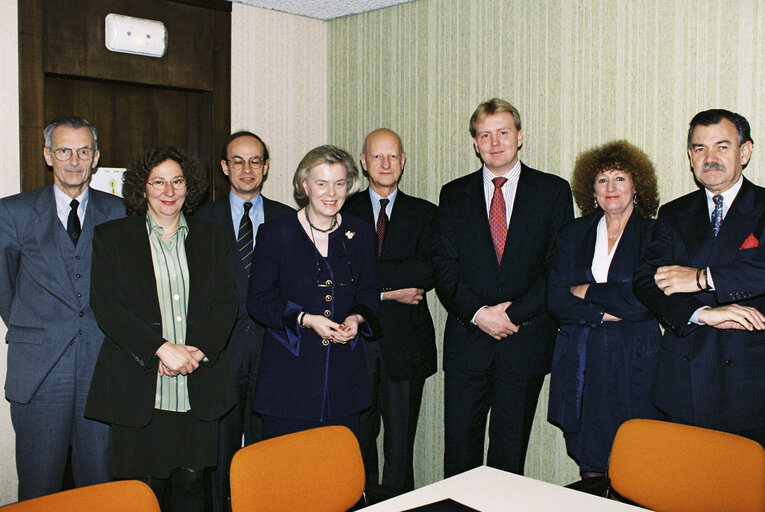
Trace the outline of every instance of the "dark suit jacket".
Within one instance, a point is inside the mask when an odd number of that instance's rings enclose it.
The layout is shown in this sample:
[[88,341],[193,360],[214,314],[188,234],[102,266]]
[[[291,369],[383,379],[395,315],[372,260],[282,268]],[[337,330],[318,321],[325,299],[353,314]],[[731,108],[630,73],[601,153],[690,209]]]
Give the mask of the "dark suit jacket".
[[[237,298],[239,305],[236,323],[230,337],[226,350],[229,363],[233,372],[237,372],[241,366],[246,364],[248,359],[247,355],[253,344],[257,344],[258,350],[262,344],[263,328],[254,321],[248,314],[246,304],[248,292],[249,278],[245,272],[238,252],[236,248],[236,232],[240,226],[234,226],[230,206],[230,200],[228,194],[220,200],[200,207],[194,216],[207,219],[225,227],[229,249],[230,265],[233,272]],[[294,209],[279,202],[267,199],[261,195],[263,201],[264,217],[264,223],[287,214],[294,214]]]
[[[93,376],[85,413],[88,417],[108,423],[135,427],[145,426],[150,420],[154,410],[158,360],[154,353],[164,342],[151,253],[144,216],[134,216],[98,226],[94,235],[91,293],[93,307],[99,324],[106,335]],[[192,413],[199,419],[207,421],[219,418],[234,405],[234,394],[224,349],[235,320],[237,306],[224,232],[221,227],[207,220],[187,217],[189,229],[185,242],[189,275],[189,295],[186,344],[200,348],[207,358],[187,379]]]
[[[439,251],[435,259],[438,276],[437,291],[449,313],[444,336],[444,369],[453,367],[471,370],[487,370],[497,349],[506,369],[519,374],[536,375],[549,373],[556,329],[555,325],[545,308],[545,284],[548,262],[548,252],[558,228],[574,217],[570,186],[562,178],[532,169],[523,163],[507,235],[502,264],[497,263],[490,231],[481,170],[450,182],[442,188],[439,207]],[[499,343],[472,324],[471,319],[480,307],[494,305],[506,301],[513,301],[506,311],[511,321],[520,327],[520,331]]]
[[[377,285],[383,291],[415,287],[427,290],[434,288],[434,278],[431,261],[437,218],[437,207],[428,201],[406,195],[399,188],[392,210],[383,245],[382,253],[377,259]],[[395,382],[419,378],[424,379],[436,372],[437,358],[434,329],[426,298],[418,304],[413,306],[390,300],[382,301],[380,318],[383,330],[381,351],[388,377]],[[347,200],[343,210],[369,223],[374,227],[374,218],[369,190],[366,189]],[[376,251],[376,240],[372,240]]]
[[53,185],[1,199],[0,201],[0,314],[7,327],[8,356],[5,390],[7,399],[25,404],[31,400],[42,382],[70,344],[79,339],[86,340],[94,360],[103,338],[90,306],[89,288],[91,249],[94,225],[125,216],[125,206],[119,197],[90,189],[87,208],[74,262],[76,274],[71,276],[59,248],[59,230],[66,230],[58,218]]
[[[556,343],[550,385],[548,419],[566,432],[579,432],[582,416],[582,397],[593,391],[588,398],[603,396],[591,386],[603,386],[604,377],[619,373],[608,389],[610,402],[600,404],[602,413],[586,421],[598,426],[609,451],[616,429],[624,421],[633,417],[651,418],[659,414],[649,401],[658,351],[660,332],[657,320],[632,293],[632,279],[641,257],[650,242],[654,221],[639,217],[633,213],[624,230],[609,268],[607,283],[597,283],[591,271],[597,236],[597,226],[603,214],[579,218],[563,227],[556,238],[547,285],[547,303],[549,311],[561,323]],[[571,294],[570,287],[589,283],[585,298],[581,299]],[[619,322],[602,322],[605,312],[623,319]]]
[[[320,256],[295,215],[286,216],[265,224],[259,229],[253,256],[253,268],[248,301],[248,311],[267,327],[257,380],[254,409],[262,414],[282,418],[323,422],[357,413],[370,406],[370,386],[361,338],[376,336],[379,332],[379,290],[375,284],[375,256],[372,246],[374,234],[369,225],[346,213],[337,230],[329,234],[327,259]],[[347,344],[325,343],[311,328],[299,328],[297,321],[300,311],[325,316],[340,324],[351,314],[359,313],[367,320],[359,329],[359,335]],[[316,284],[328,282],[339,286],[320,287]]]
[[[675,200],[661,207],[652,241],[635,276],[634,294],[658,316],[667,329],[663,337],[653,398],[656,405],[676,419],[698,426],[734,432],[765,427],[765,333],[761,331],[722,330],[688,323],[692,315],[701,306],[715,307],[734,303],[751,306],[765,313],[765,189],[754,185],[745,179],[739,194],[730,206],[717,237],[713,238],[705,191],[699,190]],[[655,285],[654,275],[657,268],[666,265],[679,265],[697,268],[709,267],[716,290],[666,295]],[[760,242],[760,247],[741,249],[743,243],[751,234]]]

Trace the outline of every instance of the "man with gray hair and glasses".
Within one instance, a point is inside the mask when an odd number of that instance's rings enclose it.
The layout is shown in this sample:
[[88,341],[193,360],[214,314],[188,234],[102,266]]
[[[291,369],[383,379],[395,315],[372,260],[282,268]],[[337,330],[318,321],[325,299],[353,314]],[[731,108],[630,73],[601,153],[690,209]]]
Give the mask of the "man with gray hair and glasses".
[[10,404],[11,418],[16,437],[16,463],[19,482],[17,499],[24,500],[60,491],[70,448],[74,482],[77,487],[110,481],[111,467],[108,425],[84,418],[83,413],[93,370],[103,339],[89,303],[93,226],[126,215],[121,198],[89,188],[90,178],[99,161],[96,130],[83,118],[62,116],[45,127],[43,157],[53,173],[53,185],[0,199],[0,316],[7,327],[8,358],[5,392]]

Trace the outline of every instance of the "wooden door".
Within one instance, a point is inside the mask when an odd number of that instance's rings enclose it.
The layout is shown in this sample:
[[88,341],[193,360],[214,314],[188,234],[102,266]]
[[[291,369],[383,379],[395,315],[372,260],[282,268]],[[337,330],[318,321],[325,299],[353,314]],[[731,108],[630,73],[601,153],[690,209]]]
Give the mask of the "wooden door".
[[[42,130],[54,117],[73,114],[89,120],[99,132],[100,165],[107,167],[124,167],[139,154],[152,146],[169,145],[182,148],[197,156],[208,170],[209,198],[224,195],[228,186],[217,165],[219,148],[230,132],[230,3],[219,0],[19,0],[21,107],[21,164],[22,190],[34,189],[52,182],[52,174],[47,170],[42,157]],[[113,13],[162,21],[168,29],[167,53],[161,58],[115,53],[106,49],[104,35],[105,15]]]

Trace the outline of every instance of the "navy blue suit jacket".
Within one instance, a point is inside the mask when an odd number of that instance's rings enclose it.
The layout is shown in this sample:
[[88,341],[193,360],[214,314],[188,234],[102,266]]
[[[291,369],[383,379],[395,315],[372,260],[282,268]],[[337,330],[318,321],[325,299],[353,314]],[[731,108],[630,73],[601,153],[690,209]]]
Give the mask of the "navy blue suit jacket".
[[58,245],[59,235],[58,230],[65,230],[57,215],[53,185],[0,199],[0,315],[7,327],[8,356],[5,389],[7,399],[27,404],[33,397],[42,382],[70,344],[79,338],[86,340],[94,361],[100,347],[103,337],[90,306],[90,260],[94,226],[109,220],[125,216],[125,208],[121,198],[90,188],[87,208],[78,245],[80,253],[76,264],[85,270],[71,277]]
[[[630,362],[628,375],[619,375],[623,382],[617,389],[621,391],[628,390],[627,396],[618,396],[624,405],[616,410],[604,411],[602,417],[619,417],[631,413],[639,417],[652,417],[655,413],[647,399],[656,362],[660,334],[657,320],[632,293],[632,280],[642,255],[650,242],[654,220],[642,218],[633,213],[624,230],[609,268],[607,282],[597,284],[591,270],[597,236],[597,227],[602,215],[594,215],[577,219],[563,227],[556,238],[547,285],[547,304],[550,312],[561,324],[555,348],[549,395],[548,419],[567,432],[578,431],[584,390],[587,386],[586,362],[608,366],[610,360],[595,360],[587,350],[588,340],[609,337],[625,340],[624,346],[630,349],[620,357]],[[571,294],[570,287],[589,283],[585,298],[581,299]],[[620,322],[602,322],[605,313],[621,318]],[[610,347],[609,355],[615,358],[618,345]],[[646,410],[639,409],[647,404]]]
[[[490,230],[481,169],[444,185],[441,192],[439,207],[439,250],[434,259],[438,276],[437,291],[449,313],[444,336],[444,367],[447,371],[450,366],[470,370],[487,370],[497,349],[504,366],[514,373],[529,375],[545,374],[550,370],[556,327],[545,306],[545,284],[548,265],[548,253],[558,229],[573,218],[573,205],[569,184],[560,177],[522,165],[501,265],[497,262]],[[506,311],[510,320],[521,328],[512,337],[498,342],[470,322],[480,307],[495,305],[505,301],[513,301]]]
[[[374,232],[368,224],[348,214],[343,214],[340,227],[329,235],[327,259],[317,253],[312,241],[303,229],[296,215],[285,216],[261,226],[256,240],[248,302],[248,310],[253,317],[266,326],[254,404],[255,411],[280,418],[318,421],[345,416],[360,412],[371,404],[370,387],[363,347],[360,343],[360,335],[375,336],[379,331],[379,290],[375,284],[375,255],[373,247]],[[299,311],[325,316],[340,324],[350,315],[358,312],[368,321],[360,327],[359,337],[345,344],[325,343],[312,329],[299,327],[297,322]],[[327,283],[341,286],[316,286]]]
[[[381,255],[377,258],[376,273],[378,286],[383,292],[397,289],[417,287],[428,291],[434,287],[434,275],[431,262],[437,219],[437,207],[428,201],[406,195],[399,188],[392,210],[384,241]],[[435,373],[437,366],[437,355],[433,323],[425,296],[418,305],[409,305],[391,300],[381,301],[380,316],[383,332],[381,351],[388,377],[394,382],[418,378],[423,379]],[[374,216],[369,192],[368,188],[347,200],[342,210],[356,216],[374,226]],[[377,246],[373,239],[375,252]]]
[[[234,226],[231,212],[230,201],[228,194],[219,200],[201,207],[195,212],[195,217],[208,219],[224,227],[229,248],[229,254],[239,306],[236,323],[232,332],[226,349],[232,372],[236,373],[241,365],[245,365],[248,359],[247,354],[257,338],[257,347],[260,347],[264,329],[256,323],[248,314],[246,305],[249,283],[249,279],[243,267],[236,245],[236,236],[239,226]],[[294,214],[294,209],[279,202],[268,199],[262,196],[264,213],[264,223],[287,214]]]
[[[702,427],[734,432],[765,427],[765,332],[757,331],[724,330],[688,323],[694,311],[703,306],[715,307],[734,303],[751,306],[765,313],[765,189],[754,185],[745,179],[723,222],[717,237],[713,237],[705,192],[700,190],[677,199],[661,207],[652,241],[635,276],[634,294],[658,316],[667,329],[663,336],[653,397],[655,404],[675,419]],[[666,295],[655,285],[654,276],[657,268],[666,265],[679,265],[697,268],[709,267],[716,290]],[[760,242],[760,246],[745,249],[741,247],[750,235]]]

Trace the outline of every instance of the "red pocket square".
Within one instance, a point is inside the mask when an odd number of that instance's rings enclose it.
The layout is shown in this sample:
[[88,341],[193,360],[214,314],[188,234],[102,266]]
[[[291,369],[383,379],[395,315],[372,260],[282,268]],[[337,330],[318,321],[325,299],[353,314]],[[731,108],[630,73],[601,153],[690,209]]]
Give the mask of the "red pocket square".
[[742,250],[759,247],[759,241],[755,238],[753,234],[750,234],[743,243],[738,250]]

